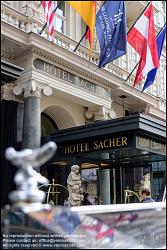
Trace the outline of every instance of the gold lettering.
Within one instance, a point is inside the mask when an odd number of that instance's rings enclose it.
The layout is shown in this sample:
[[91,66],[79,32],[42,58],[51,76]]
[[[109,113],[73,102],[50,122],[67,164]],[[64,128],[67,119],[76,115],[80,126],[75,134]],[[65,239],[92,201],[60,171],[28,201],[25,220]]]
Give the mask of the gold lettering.
[[94,147],[95,151],[97,149],[99,149],[97,144],[94,140]]
[[76,152],[79,152],[79,145],[81,144],[77,144],[76,147]]
[[81,145],[81,152],[85,151],[84,147],[85,145],[83,142]]
[[99,148],[103,148],[103,144],[102,141],[100,141],[99,146]]
[[122,146],[125,145],[127,145],[127,137],[122,137]]
[[[107,148],[119,147],[121,146],[128,145],[127,142],[128,138],[126,137],[116,137],[118,138],[113,138],[107,139],[100,141],[97,140],[93,142],[93,149],[96,150]],[[90,150],[89,145],[89,143],[83,143],[79,144],[76,144],[65,146],[64,150],[65,154],[83,152],[88,151]],[[163,146],[162,145],[157,143],[153,145],[151,146],[155,148],[159,148]],[[143,138],[137,138],[140,139],[140,143],[142,139]]]
[[115,139],[113,137],[112,141],[110,138],[109,141],[109,146],[112,147],[112,143],[114,148],[115,146]]
[[75,151],[75,145],[71,145],[70,148],[70,153],[74,153]]
[[65,145],[65,154],[69,153],[69,145],[67,148]]
[[85,143],[85,151],[89,151],[88,143]]
[[116,146],[121,146],[121,144],[119,144],[119,141],[120,137],[116,138]]
[[[107,148],[109,147],[109,141],[107,138],[105,141],[104,139],[104,147]],[[107,143],[108,145],[106,145],[106,141]]]

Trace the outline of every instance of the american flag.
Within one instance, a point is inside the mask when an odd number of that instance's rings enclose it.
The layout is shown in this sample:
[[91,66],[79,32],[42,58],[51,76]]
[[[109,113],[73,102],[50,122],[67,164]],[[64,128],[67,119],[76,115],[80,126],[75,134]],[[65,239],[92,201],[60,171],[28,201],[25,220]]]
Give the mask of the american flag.
[[54,24],[55,20],[54,21],[55,17],[54,19],[55,15],[54,12],[56,5],[57,2],[55,1],[41,1],[41,3],[44,9],[44,13],[45,21],[46,22],[49,29],[49,37],[52,42],[53,42]]

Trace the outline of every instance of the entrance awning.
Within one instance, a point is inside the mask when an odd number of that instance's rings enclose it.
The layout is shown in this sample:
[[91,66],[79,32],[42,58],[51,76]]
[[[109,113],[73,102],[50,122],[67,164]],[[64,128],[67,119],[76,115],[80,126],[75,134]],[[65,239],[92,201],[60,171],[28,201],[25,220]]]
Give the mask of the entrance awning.
[[98,160],[105,162],[127,162],[142,162],[143,160],[147,162],[152,161],[164,161],[166,154],[166,126],[165,122],[150,116],[142,114],[136,114],[129,116],[105,121],[101,121],[90,124],[67,129],[60,130],[48,137],[43,138],[43,141],[55,141],[58,146],[58,152],[56,153],[56,157],[60,158],[72,156],[76,156],[95,161]]

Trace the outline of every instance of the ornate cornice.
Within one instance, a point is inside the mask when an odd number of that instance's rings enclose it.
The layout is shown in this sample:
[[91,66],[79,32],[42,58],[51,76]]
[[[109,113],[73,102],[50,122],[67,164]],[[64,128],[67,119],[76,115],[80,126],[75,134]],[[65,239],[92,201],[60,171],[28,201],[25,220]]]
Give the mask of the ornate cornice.
[[1,53],[1,58],[12,60],[15,60],[20,57],[27,55],[31,53],[31,48],[27,48],[29,49],[20,50],[12,51],[3,50],[2,48]]
[[[68,62],[63,59],[53,56],[53,55],[46,52],[37,48],[33,48],[32,50],[34,55],[34,58],[38,58],[39,55],[39,58],[58,67],[66,70],[79,76],[83,77],[83,76],[88,80],[90,81],[91,80],[97,84],[98,83],[102,84],[101,85],[109,87],[111,89],[113,88],[110,83],[102,79],[98,76],[95,76],[93,73],[93,71],[88,72],[88,68],[86,68],[84,72],[79,66],[74,66],[73,64]],[[99,70],[101,69],[97,69],[97,71]],[[114,78],[114,75],[113,76]]]

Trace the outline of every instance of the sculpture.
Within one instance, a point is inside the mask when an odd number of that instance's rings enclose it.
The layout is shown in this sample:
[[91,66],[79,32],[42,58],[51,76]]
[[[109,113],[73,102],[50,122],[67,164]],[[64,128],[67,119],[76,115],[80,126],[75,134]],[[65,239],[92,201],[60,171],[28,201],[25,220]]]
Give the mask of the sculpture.
[[82,201],[83,197],[82,193],[83,191],[81,187],[82,183],[81,182],[81,177],[79,172],[80,168],[78,165],[74,165],[71,167],[71,171],[67,179],[67,187],[69,192],[69,196],[68,199],[65,204],[67,206],[71,206],[69,207],[76,206],[80,206]]
[[141,192],[143,189],[147,189],[150,190],[150,174],[148,173],[143,176],[139,186],[139,192],[141,196]]
[[42,6],[41,1],[23,1],[23,4],[22,9],[23,13],[31,18],[36,18],[42,21],[43,21],[43,19],[44,11]]
[[39,173],[34,170],[33,167],[38,167],[42,165],[48,160],[52,157],[55,152],[57,147],[55,143],[54,142],[50,142],[40,147],[42,148],[31,150],[33,149],[27,149],[23,150],[20,152],[15,151],[15,149],[11,147],[6,150],[5,155],[6,157],[11,163],[19,168],[14,178],[16,184],[17,190],[12,192],[9,196],[9,197],[11,201],[12,202],[17,204],[14,204],[20,206],[20,203],[39,203],[43,201],[45,197],[45,193],[44,192],[39,190],[38,187],[38,183],[42,183],[43,184],[48,183],[48,180]]

